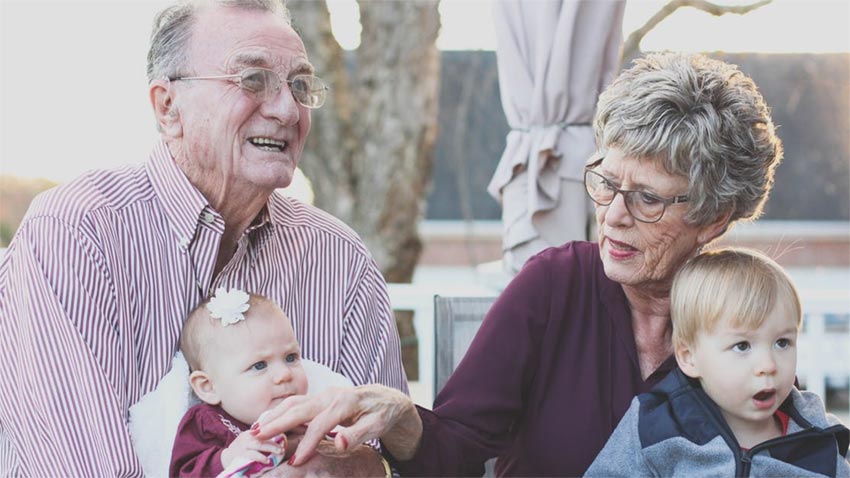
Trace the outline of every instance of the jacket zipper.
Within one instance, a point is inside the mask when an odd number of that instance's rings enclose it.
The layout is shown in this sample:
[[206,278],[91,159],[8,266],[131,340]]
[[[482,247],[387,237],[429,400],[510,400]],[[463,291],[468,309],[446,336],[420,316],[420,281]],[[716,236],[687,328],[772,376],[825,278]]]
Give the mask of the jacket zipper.
[[779,443],[783,443],[812,435],[834,434],[842,429],[843,425],[833,425],[822,429],[818,429],[797,411],[794,407],[787,411],[789,415],[802,429],[790,435],[780,437],[758,444],[746,452],[742,450],[733,432],[720,414],[719,408],[705,396],[701,390],[694,390],[693,397],[702,407],[710,419],[720,432],[721,436],[732,451],[736,464],[735,477],[749,477],[752,465],[752,457],[761,450]]
[[819,436],[831,433],[841,428],[841,425],[834,425],[827,428],[818,430],[819,429],[810,428],[796,432],[792,434],[775,438],[761,443],[755,446],[747,451],[742,453],[739,460],[741,465],[741,477],[748,477],[750,473],[752,465],[752,457],[759,452],[772,446],[806,438],[810,436]]

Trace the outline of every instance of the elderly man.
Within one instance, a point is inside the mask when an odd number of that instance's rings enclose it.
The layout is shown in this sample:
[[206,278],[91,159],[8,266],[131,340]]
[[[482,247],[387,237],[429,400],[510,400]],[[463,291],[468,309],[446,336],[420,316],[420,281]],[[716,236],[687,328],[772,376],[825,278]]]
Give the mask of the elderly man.
[[[302,41],[290,25],[285,7],[275,0],[223,0],[172,6],[156,17],[148,59],[149,94],[162,139],[143,166],[93,172],[36,198],[0,266],[0,476],[139,476],[143,474],[127,429],[128,410],[168,372],[186,313],[218,287],[239,287],[271,298],[290,316],[305,357],[321,363],[361,384],[377,382],[406,391],[398,339],[384,281],[371,257],[355,233],[328,214],[273,192],[290,184],[310,128],[310,110],[323,104],[326,87],[314,74]],[[378,455],[367,449],[379,467]]]

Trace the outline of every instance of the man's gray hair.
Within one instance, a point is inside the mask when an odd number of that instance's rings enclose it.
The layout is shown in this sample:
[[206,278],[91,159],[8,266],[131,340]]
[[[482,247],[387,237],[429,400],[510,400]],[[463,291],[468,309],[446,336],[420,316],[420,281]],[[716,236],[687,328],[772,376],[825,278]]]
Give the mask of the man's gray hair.
[[266,11],[279,15],[290,25],[291,19],[283,0],[214,0],[196,1],[182,1],[165,9],[158,13],[154,20],[150,46],[147,59],[147,75],[149,81],[159,78],[164,78],[178,75],[185,66],[187,61],[187,51],[192,27],[198,11],[205,6],[219,6]]
[[754,82],[735,66],[697,54],[663,53],[650,55],[636,61],[633,67],[623,72],[599,98],[594,127],[597,143],[603,155],[606,148],[615,147],[632,156],[660,161],[667,172],[689,178],[689,210],[686,218],[691,224],[704,225],[710,223],[731,211],[730,224],[736,220],[756,218],[760,214],[774,180],[774,171],[782,157],[782,147],[767,107]]

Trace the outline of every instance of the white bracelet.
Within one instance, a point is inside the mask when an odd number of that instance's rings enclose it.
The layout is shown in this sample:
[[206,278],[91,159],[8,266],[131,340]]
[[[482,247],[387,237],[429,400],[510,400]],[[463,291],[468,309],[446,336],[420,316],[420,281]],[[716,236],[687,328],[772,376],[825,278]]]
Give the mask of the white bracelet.
[[387,460],[379,453],[379,456],[385,471],[385,478],[392,478],[393,476],[392,470]]

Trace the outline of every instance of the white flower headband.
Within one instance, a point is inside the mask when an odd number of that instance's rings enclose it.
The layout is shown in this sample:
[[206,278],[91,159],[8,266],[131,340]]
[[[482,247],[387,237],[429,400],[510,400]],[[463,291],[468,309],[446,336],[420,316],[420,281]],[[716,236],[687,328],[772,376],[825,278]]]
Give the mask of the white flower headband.
[[206,306],[209,311],[212,318],[220,319],[223,326],[234,324],[245,319],[244,313],[249,309],[249,295],[244,291],[237,289],[232,289],[228,291],[224,287],[216,289],[214,296]]

